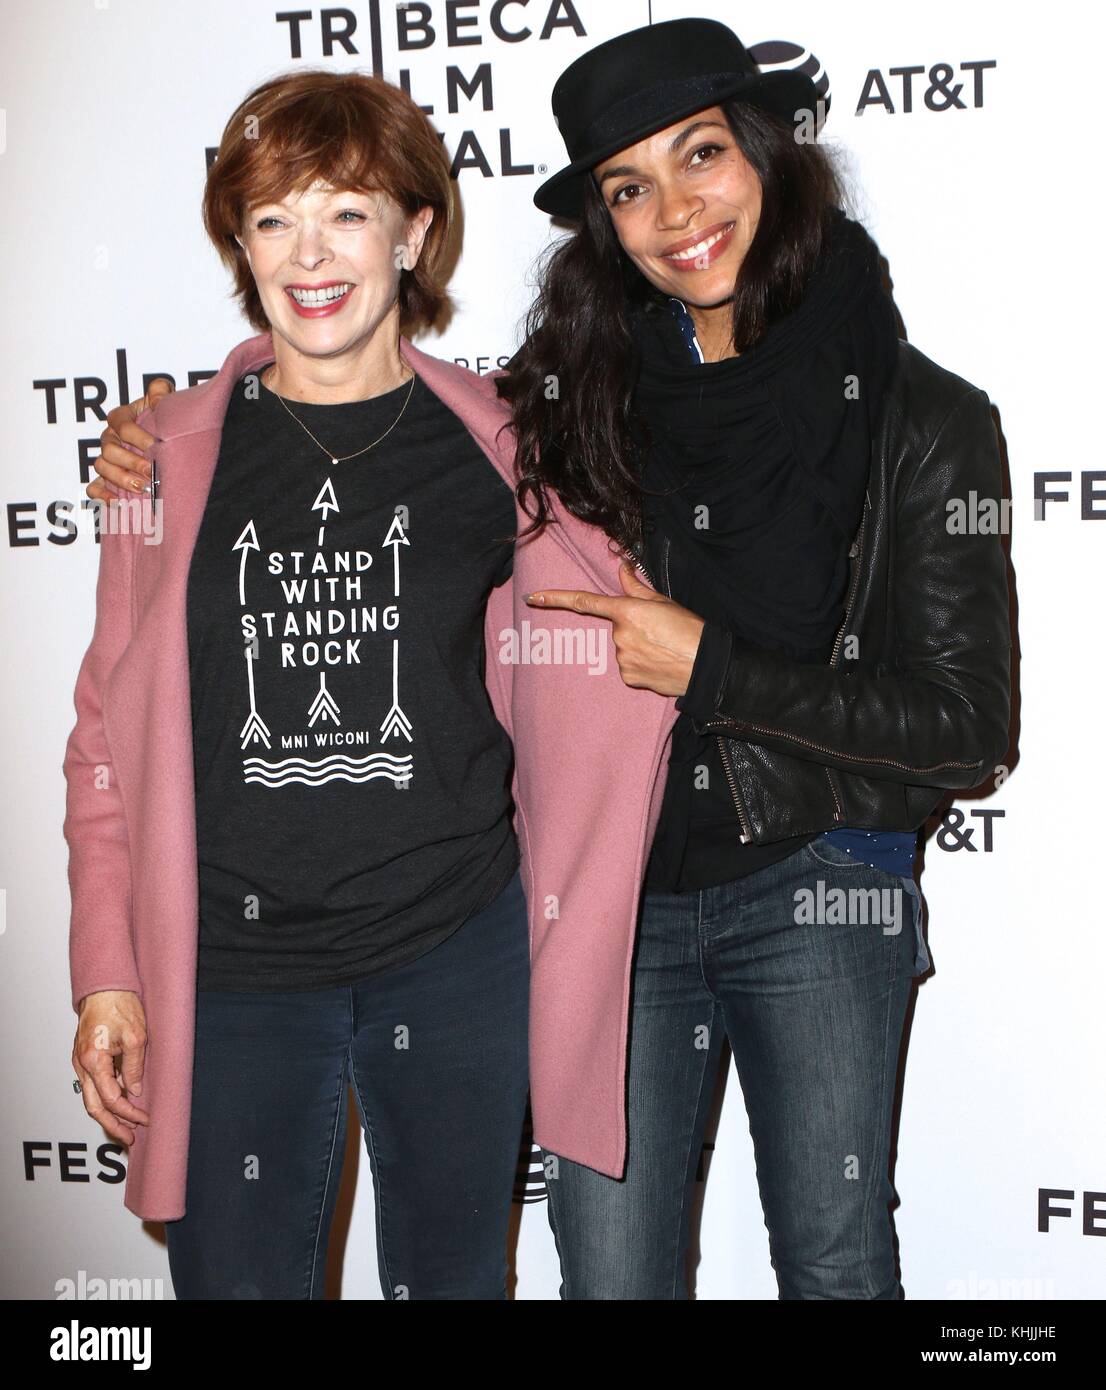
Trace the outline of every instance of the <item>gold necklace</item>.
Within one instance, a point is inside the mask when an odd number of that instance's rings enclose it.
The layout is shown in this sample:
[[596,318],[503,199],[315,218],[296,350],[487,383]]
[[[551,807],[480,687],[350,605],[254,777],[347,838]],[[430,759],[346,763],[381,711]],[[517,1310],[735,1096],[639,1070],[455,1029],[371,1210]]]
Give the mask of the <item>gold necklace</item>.
[[396,418],[384,433],[362,449],[346,456],[336,456],[320,442],[290,408],[282,396],[268,387],[289,414],[312,440],[330,459],[332,465],[357,457],[367,452],[386,437],[401,419],[413,392],[416,374],[412,373],[411,383],[399,413]]

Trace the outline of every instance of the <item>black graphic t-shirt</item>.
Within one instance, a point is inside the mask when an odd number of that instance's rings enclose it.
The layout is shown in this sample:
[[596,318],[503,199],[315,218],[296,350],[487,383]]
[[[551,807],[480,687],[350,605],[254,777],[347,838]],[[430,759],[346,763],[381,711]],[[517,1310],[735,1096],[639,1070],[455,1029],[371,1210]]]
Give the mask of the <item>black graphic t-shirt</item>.
[[[510,817],[511,745],[492,709],[484,683],[483,620],[488,593],[512,573],[513,495],[462,423],[418,378],[373,399],[333,405],[288,403],[317,444],[259,379],[260,367],[236,383],[225,420],[219,456],[188,576],[188,631],[194,742],[200,921],[198,987],[260,991],[306,989],[351,982],[403,964],[433,948],[493,899],[517,868],[518,852]],[[398,424],[368,453],[333,464],[330,456],[353,454],[388,431],[407,401]]]

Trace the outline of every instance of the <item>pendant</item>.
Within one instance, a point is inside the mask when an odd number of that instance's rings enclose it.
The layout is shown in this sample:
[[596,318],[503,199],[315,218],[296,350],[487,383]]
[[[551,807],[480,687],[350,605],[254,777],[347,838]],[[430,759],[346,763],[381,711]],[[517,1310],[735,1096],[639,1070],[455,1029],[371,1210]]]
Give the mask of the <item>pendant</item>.
[[333,466],[337,466],[340,460],[336,457],[332,457],[331,461]]

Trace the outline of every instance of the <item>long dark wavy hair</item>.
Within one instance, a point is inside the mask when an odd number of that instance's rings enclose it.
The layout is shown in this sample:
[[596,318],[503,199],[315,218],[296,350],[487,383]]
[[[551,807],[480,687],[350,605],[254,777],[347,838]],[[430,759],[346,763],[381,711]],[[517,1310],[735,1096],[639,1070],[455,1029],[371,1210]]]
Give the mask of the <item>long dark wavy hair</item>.
[[[652,286],[623,251],[600,193],[588,178],[579,230],[551,247],[538,269],[538,293],[526,319],[526,338],[507,375],[496,378],[498,394],[511,402],[518,443],[518,501],[533,521],[521,534],[538,533],[550,520],[548,493],[554,491],[569,513],[601,528],[622,547],[630,550],[642,541],[639,451],[648,444],[648,429],[632,408],[637,363],[627,315],[634,305],[648,312],[665,311],[666,296]],[[742,263],[733,297],[733,338],[739,354],[755,344],[771,324],[800,304],[822,251],[830,208],[842,202],[842,187],[830,155],[814,141],[798,142],[793,126],[746,102],[732,101],[721,104],[735,140],[761,182],[762,206],[757,229]]]

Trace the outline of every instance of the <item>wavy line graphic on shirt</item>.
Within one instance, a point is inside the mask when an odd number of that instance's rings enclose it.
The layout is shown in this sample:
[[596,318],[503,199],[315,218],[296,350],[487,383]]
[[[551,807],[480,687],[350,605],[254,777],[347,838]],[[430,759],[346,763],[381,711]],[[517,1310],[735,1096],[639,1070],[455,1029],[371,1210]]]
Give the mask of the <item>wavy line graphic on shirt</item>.
[[412,741],[411,723],[400,707],[398,693],[398,673],[399,643],[397,638],[393,640],[392,705],[380,727],[381,738],[383,742],[391,733],[402,733],[408,741]]
[[273,787],[297,783],[315,786],[333,780],[344,780],[357,783],[380,778],[391,779],[396,785],[409,782],[413,774],[413,755],[394,757],[385,753],[375,753],[359,759],[339,754],[315,761],[302,758],[291,758],[272,762],[259,758],[244,759],[243,767],[245,781]]
[[316,719],[325,720],[329,718],[339,727],[341,723],[339,716],[340,708],[334,698],[327,689],[325,672],[320,672],[320,684],[319,689],[309,709],[308,727],[314,726]]

